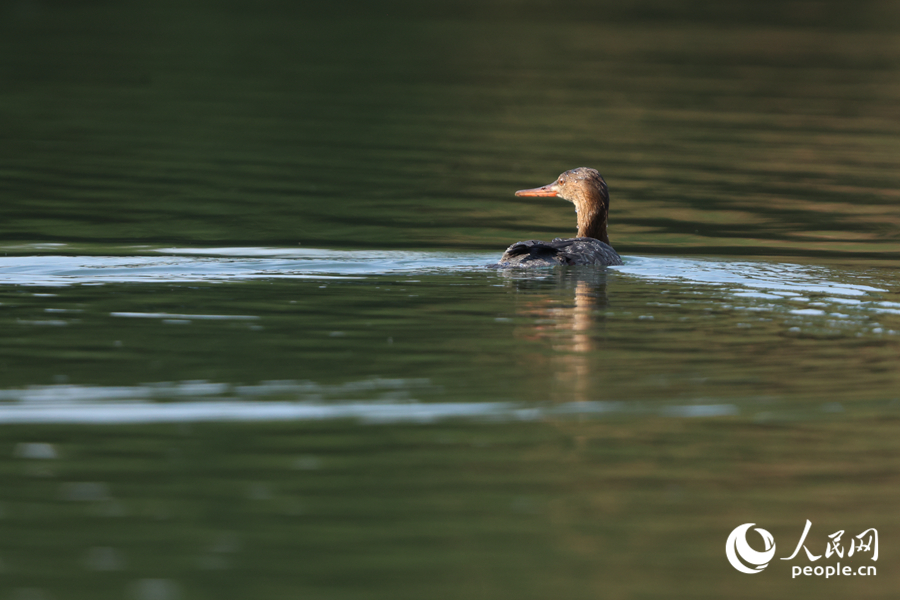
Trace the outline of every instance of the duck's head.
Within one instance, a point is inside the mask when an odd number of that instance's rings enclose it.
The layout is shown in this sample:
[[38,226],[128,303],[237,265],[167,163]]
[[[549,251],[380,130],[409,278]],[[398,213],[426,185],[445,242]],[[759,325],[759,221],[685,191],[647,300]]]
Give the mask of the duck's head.
[[579,209],[599,202],[608,210],[609,197],[606,183],[597,170],[585,167],[580,167],[563,172],[553,183],[536,188],[517,191],[515,195],[521,197],[558,197],[571,202]]
[[563,172],[553,183],[536,188],[517,191],[515,195],[519,197],[558,197],[573,203],[578,214],[578,237],[592,237],[608,243],[606,229],[609,204],[609,197],[606,182],[596,169],[580,167]]

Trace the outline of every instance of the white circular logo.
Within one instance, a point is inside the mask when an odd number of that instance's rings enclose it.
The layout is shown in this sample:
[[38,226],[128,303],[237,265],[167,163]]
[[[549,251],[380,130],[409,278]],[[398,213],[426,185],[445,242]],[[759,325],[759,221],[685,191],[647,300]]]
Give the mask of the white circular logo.
[[[735,528],[730,534],[726,543],[726,554],[729,561],[734,568],[741,572],[749,574],[758,573],[765,569],[774,556],[776,548],[773,536],[766,530],[759,528],[754,528],[763,539],[765,546],[765,551],[759,552],[750,547],[746,538],[748,530],[756,524],[746,523]],[[752,565],[749,568],[745,563]]]

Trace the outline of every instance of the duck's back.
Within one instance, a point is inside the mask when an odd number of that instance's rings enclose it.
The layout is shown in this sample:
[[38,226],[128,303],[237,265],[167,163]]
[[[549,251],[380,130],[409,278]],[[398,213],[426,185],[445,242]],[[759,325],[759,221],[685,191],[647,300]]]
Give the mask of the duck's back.
[[564,239],[558,238],[548,242],[533,240],[515,243],[508,248],[498,263],[498,267],[542,267],[566,265],[585,265],[602,266],[623,265],[622,260],[612,247],[596,239],[587,237]]

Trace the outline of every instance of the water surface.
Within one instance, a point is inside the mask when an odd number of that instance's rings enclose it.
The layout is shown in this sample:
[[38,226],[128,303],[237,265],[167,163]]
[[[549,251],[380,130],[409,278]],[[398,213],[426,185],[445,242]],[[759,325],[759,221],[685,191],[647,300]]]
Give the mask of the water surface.
[[[491,1],[442,4],[155,3],[152,7],[107,3],[8,2],[0,5],[0,434],[0,597],[19,598],[548,598],[894,597],[896,588],[900,383],[899,14],[889,2],[614,4]],[[615,268],[508,271],[487,268],[512,241],[570,235],[576,223],[569,203],[516,199],[512,191],[550,182],[561,170],[583,165],[601,170],[612,197],[610,235],[626,264]],[[786,560],[750,577],[731,569],[722,547],[732,528],[751,521],[773,533],[782,557],[796,543],[806,518],[814,522],[808,545],[820,555],[831,532],[878,528],[882,542],[876,578],[791,578]]]

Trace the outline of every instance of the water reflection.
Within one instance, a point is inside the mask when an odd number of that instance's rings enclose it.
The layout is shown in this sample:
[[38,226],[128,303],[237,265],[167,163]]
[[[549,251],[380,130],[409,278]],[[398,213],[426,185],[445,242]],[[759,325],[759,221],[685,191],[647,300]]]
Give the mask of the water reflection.
[[[632,399],[717,405],[752,388],[754,397],[769,397],[787,385],[800,386],[789,365],[799,349],[844,377],[886,366],[900,331],[897,271],[886,267],[844,268],[786,262],[626,256],[624,266],[605,269],[496,270],[484,268],[492,256],[478,253],[383,252],[363,259],[369,253],[261,248],[221,248],[177,255],[30,257],[9,272],[14,257],[0,257],[0,288],[6,347],[17,349],[0,358],[7,377],[0,400],[29,406],[11,409],[10,420],[207,420],[220,411],[224,419],[250,419],[247,399],[271,402],[447,402],[466,414],[468,402],[507,401],[514,403],[617,401]],[[321,409],[256,405],[259,419],[314,419]],[[856,339],[873,343],[869,361],[850,344],[837,353],[829,343],[807,345],[808,336],[821,340]],[[124,407],[111,418],[106,403],[147,402],[150,407]],[[63,282],[51,293],[13,283]],[[183,403],[201,399],[197,406],[159,408],[153,403],[172,400]],[[380,420],[408,409],[398,405],[371,417]],[[68,405],[95,401],[96,413]],[[826,378],[802,383],[829,389]],[[410,418],[433,418],[409,407]],[[748,349],[758,357],[749,365],[744,358]],[[209,401],[241,402],[215,408]],[[184,285],[195,279],[217,285]],[[837,356],[858,356],[860,365]],[[751,382],[736,388],[726,381]],[[40,365],[27,357],[44,356]]]
[[[675,417],[702,417],[738,414],[739,407],[729,404],[715,404],[654,406],[591,400],[591,370],[590,353],[595,347],[591,331],[595,324],[593,312],[598,303],[597,278],[560,277],[558,290],[571,290],[564,282],[575,284],[576,306],[536,309],[534,302],[524,316],[541,323],[517,329],[519,335],[547,341],[553,349],[549,365],[558,383],[553,403],[533,402],[422,402],[408,393],[426,393],[434,386],[427,380],[390,380],[375,378],[333,386],[310,382],[283,381],[246,385],[198,381],[149,383],[130,387],[59,385],[0,390],[0,424],[116,424],[214,422],[316,421],[349,419],[369,424],[428,423],[451,419],[467,419],[497,421],[527,421],[550,418],[587,417],[617,413],[656,415]],[[59,493],[64,500],[101,503],[105,517],[121,514],[106,484],[97,482],[74,482],[63,484]],[[44,442],[19,443],[14,450],[15,457],[30,459],[57,459],[56,447]],[[311,455],[296,458],[294,469],[317,470],[322,460]],[[250,490],[254,498],[264,492]],[[537,302],[552,304],[546,297]],[[355,396],[367,400],[347,400]]]
[[74,256],[46,255],[0,256],[0,285],[46,286],[54,287],[116,283],[191,282],[218,282],[275,279],[349,279],[373,275],[395,273],[423,273],[480,269],[497,257],[481,253],[465,252],[347,251],[335,251],[320,249],[240,248],[172,249],[139,249],[145,255],[135,255],[136,249],[130,248],[131,255],[115,256],[78,255],[80,248],[68,247]]
[[[639,390],[636,398],[669,401],[680,397],[695,398],[698,415],[717,399],[745,395],[749,404],[776,399],[769,391],[790,382],[806,390],[829,379],[798,379],[793,366],[797,360],[791,339],[810,356],[810,343],[804,340],[873,339],[887,343],[876,362],[886,360],[892,343],[900,334],[896,271],[886,268],[851,269],[762,261],[734,261],[649,257],[627,257],[625,266],[591,272],[566,269],[537,273],[512,272],[499,274],[507,287],[516,289],[514,337],[517,341],[517,368],[528,381],[551,378],[543,397],[558,402],[599,401],[614,402],[634,395],[630,390]],[[839,368],[844,372],[867,372],[875,363],[862,362],[854,366],[845,358]],[[812,363],[832,360],[835,350],[825,343]],[[759,356],[746,366],[732,362],[734,352]],[[669,410],[685,414],[686,408],[677,405]],[[657,362],[647,362],[647,356],[655,356]]]
[[[649,405],[605,401],[583,400],[549,403],[501,402],[421,402],[410,400],[402,401],[332,402],[226,401],[185,401],[174,403],[145,401],[119,402],[83,402],[76,405],[47,405],[39,407],[15,404],[0,405],[0,424],[52,424],[107,425],[172,423],[315,421],[347,420],[370,425],[405,423],[427,424],[448,420],[459,420],[492,422],[561,419],[572,417],[596,417],[611,414],[681,417],[707,417],[740,414],[740,408],[733,404]],[[104,483],[69,483],[61,489],[64,500],[101,502],[103,516],[121,516],[120,507],[109,497]],[[265,490],[251,487],[249,494],[254,498],[265,496]],[[310,470],[308,459],[303,459],[296,468]],[[41,476],[50,476],[52,472],[44,470]],[[565,392],[572,386],[567,380]]]
[[[289,397],[296,400],[312,401],[327,400],[344,400],[362,398],[378,400],[397,399],[398,395],[406,396],[410,393],[423,393],[434,387],[428,379],[389,379],[374,377],[332,385],[308,381],[267,381],[254,384],[238,384],[204,381],[152,382],[131,386],[102,386],[61,384],[0,390],[0,408],[10,403],[34,406],[52,405],[59,406],[82,406],[99,401],[106,402],[120,402],[149,399],[186,400],[193,398],[215,399],[226,398],[268,398]],[[52,453],[53,449],[41,444],[17,445],[17,452],[28,453],[29,457],[42,453]]]
[[[598,307],[597,296],[587,282],[579,280],[575,289],[575,303],[571,310],[569,318],[572,337],[569,350],[570,354],[569,360],[564,360],[562,356],[554,359],[563,362],[562,369],[558,369],[556,373],[557,379],[561,378],[572,385],[573,389],[572,397],[577,401],[589,401],[590,371],[590,363],[585,355],[594,349],[593,339],[590,334],[593,329],[594,320],[593,316]],[[605,300],[605,281],[602,289]]]
[[[879,282],[868,269],[860,270],[847,269],[842,272],[824,266],[795,264],[790,262],[695,259],[664,257],[630,257],[625,266],[618,267],[617,271],[648,279],[664,281],[683,281],[707,285],[738,286],[781,296],[802,296],[808,294],[830,294],[841,296],[859,297],[886,291],[887,282]],[[734,292],[750,297],[745,289],[735,289]]]
[[752,315],[768,314],[781,318],[792,332],[868,335],[900,335],[900,321],[894,317],[900,313],[897,291],[897,271],[889,267],[857,269],[765,261],[733,261],[652,257],[630,257],[625,266],[618,268],[616,272],[660,283],[663,290],[666,282],[683,282],[696,288],[697,300],[681,299],[681,304],[702,304],[710,286],[714,286],[727,294],[714,308]]
[[[607,285],[607,269],[589,267],[554,268],[548,273],[536,273],[524,271],[510,271],[501,273],[526,299],[517,306],[517,315],[524,318],[514,332],[514,336],[523,340],[542,340],[551,350],[548,366],[554,377],[554,400],[582,402],[595,399],[595,393],[592,389],[592,369],[599,367],[590,355],[595,350],[603,319],[599,312],[608,306]],[[525,355],[521,368],[528,369],[542,361],[533,355]]]

